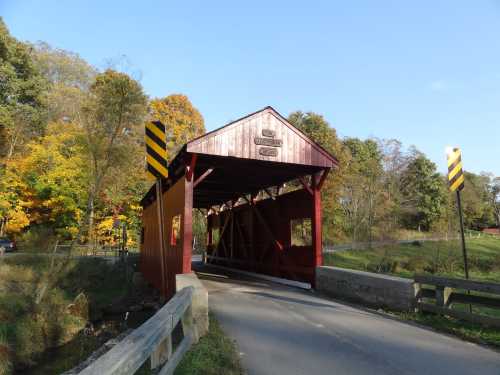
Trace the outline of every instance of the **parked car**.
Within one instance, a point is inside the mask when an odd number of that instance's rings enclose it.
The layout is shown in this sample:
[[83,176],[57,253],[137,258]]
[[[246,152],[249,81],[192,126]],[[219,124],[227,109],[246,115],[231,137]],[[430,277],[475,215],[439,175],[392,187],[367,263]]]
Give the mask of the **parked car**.
[[16,245],[14,241],[6,237],[0,237],[0,254],[7,252],[11,252],[16,251]]

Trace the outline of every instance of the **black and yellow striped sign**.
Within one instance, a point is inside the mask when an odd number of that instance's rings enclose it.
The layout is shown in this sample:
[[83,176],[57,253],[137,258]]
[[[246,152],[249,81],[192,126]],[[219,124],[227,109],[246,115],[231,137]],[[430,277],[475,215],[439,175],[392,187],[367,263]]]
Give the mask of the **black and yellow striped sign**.
[[451,191],[461,191],[464,187],[464,176],[462,168],[461,152],[459,148],[455,148],[448,153],[448,177],[449,187]]
[[159,178],[166,178],[168,177],[166,145],[166,139],[165,126],[159,121],[146,122],[145,136],[147,156],[147,174],[156,179]]

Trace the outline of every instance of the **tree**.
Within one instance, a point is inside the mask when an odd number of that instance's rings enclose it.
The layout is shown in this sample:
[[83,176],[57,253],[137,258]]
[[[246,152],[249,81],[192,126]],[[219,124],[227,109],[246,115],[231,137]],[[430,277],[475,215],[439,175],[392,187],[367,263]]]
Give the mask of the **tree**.
[[325,182],[322,191],[322,209],[323,213],[322,218],[324,230],[324,238],[328,241],[334,238],[337,239],[342,236],[342,210],[340,204],[340,198],[342,182],[346,171],[345,165],[350,156],[348,151],[338,137],[334,128],[333,129],[323,116],[312,112],[305,113],[300,111],[294,111],[288,117],[288,121],[300,130],[310,138],[336,157],[339,161],[340,167],[330,173]]
[[348,138],[344,140],[345,146],[349,149],[351,156],[350,160],[346,166],[347,170],[343,186],[342,204],[346,218],[345,223],[346,230],[351,236],[353,242],[356,242],[361,236],[366,237],[370,243],[373,239],[373,230],[377,220],[382,215],[380,212],[380,206],[382,202],[382,155],[376,142],[370,139],[363,141],[356,138]]
[[83,136],[82,130],[76,124],[59,122],[49,124],[45,135],[39,139],[31,142],[27,145],[28,153],[12,162],[25,187],[27,193],[23,199],[29,203],[26,210],[32,224],[46,225],[54,232],[66,237],[76,234],[79,222],[83,215],[85,207],[86,190],[85,189],[88,179],[85,156],[83,150],[82,140]]
[[[91,86],[88,95],[82,107],[82,125],[86,135],[85,144],[90,164],[87,206],[88,228],[89,235],[93,236],[95,207],[96,200],[102,191],[103,184],[111,168],[117,168],[125,162],[129,156],[129,147],[131,143],[137,142],[137,134],[141,133],[147,106],[147,100],[139,83],[125,74],[111,70],[107,70],[103,73],[97,75],[95,82]],[[125,174],[131,171],[124,171]]]
[[436,165],[422,154],[416,153],[417,156],[410,161],[401,179],[401,188],[403,199],[403,221],[408,227],[421,230],[430,230],[432,226],[440,217],[446,201],[446,188],[443,179],[437,171]]
[[496,225],[499,229],[500,227],[500,177],[496,177],[491,180],[489,187],[490,193],[490,197],[491,205],[492,205],[495,217]]
[[170,161],[174,157],[181,147],[190,140],[205,133],[204,120],[201,114],[192,104],[186,95],[174,94],[161,99],[155,99],[150,102],[149,106],[151,119],[162,121],[166,128],[167,140],[167,157]]
[[10,159],[18,148],[34,136],[43,134],[45,109],[44,104],[44,93],[46,82],[33,63],[32,58],[32,49],[27,45],[18,41],[10,35],[6,26],[0,17],[0,157],[6,157],[6,160]]
[[464,170],[465,186],[461,193],[462,197],[462,202],[464,221],[465,226],[469,228],[480,230],[483,228],[491,226],[495,224],[494,206],[492,205],[491,196],[490,183],[491,179],[489,175],[485,174],[475,174]]
[[33,55],[34,63],[38,69],[48,82],[46,103],[47,101],[47,111],[48,121],[76,121],[86,95],[97,74],[97,70],[76,54],[68,51],[54,48],[43,42],[39,42],[33,46]]

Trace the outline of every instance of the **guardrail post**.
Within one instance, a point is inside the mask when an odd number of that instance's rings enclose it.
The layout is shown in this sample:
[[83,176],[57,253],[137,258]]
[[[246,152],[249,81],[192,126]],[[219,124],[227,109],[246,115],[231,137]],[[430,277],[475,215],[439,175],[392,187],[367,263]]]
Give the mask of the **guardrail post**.
[[198,331],[196,326],[194,323],[193,315],[192,310],[192,304],[190,304],[190,305],[185,312],[181,319],[184,336],[191,336],[193,340],[193,343],[197,343],[199,339]]
[[449,307],[450,298],[449,298],[452,292],[452,288],[441,286],[436,286],[436,305],[444,308]]
[[172,336],[168,335],[165,340],[162,341],[155,351],[151,355],[150,359],[151,363],[151,369],[153,370],[161,367],[165,363],[169,360],[172,355]]

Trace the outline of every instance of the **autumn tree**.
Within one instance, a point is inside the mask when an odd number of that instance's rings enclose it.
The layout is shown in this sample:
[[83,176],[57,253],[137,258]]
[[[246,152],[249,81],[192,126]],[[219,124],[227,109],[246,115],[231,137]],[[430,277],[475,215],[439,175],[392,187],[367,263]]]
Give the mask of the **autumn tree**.
[[[137,142],[137,137],[131,137],[140,133],[146,112],[147,106],[147,101],[140,84],[126,74],[111,70],[107,70],[103,73],[97,75],[95,81],[91,86],[87,97],[82,107],[82,124],[86,136],[85,143],[90,165],[87,205],[88,227],[89,234],[92,235],[94,226],[95,203],[102,191],[105,179],[112,168],[117,168],[127,162],[131,143]],[[121,173],[133,173],[130,169]],[[139,165],[137,170],[141,171],[143,166]]]
[[167,150],[167,157],[170,161],[174,157],[181,147],[190,140],[205,133],[204,119],[198,110],[192,104],[186,95],[174,94],[161,99],[152,99],[149,105],[150,119],[159,120],[166,126]]

